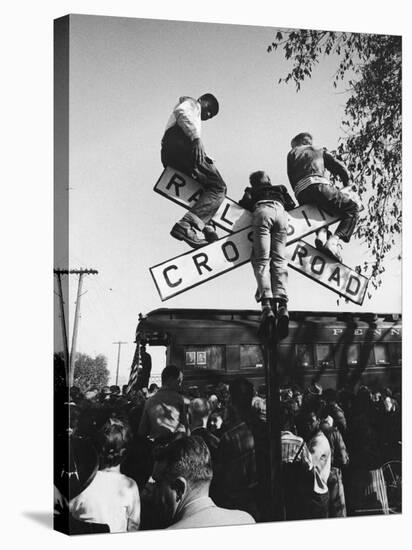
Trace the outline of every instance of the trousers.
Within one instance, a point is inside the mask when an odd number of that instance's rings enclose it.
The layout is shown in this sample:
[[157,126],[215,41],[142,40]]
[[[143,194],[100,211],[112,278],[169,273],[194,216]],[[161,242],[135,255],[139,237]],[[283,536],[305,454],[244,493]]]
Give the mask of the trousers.
[[335,232],[335,234],[344,242],[349,242],[354,230],[359,217],[359,206],[351,199],[334,186],[329,184],[320,183],[311,185],[299,193],[297,197],[299,204],[314,204],[332,215],[336,215],[342,218]]
[[253,244],[251,261],[257,284],[256,298],[258,302],[265,298],[275,298],[287,301],[287,281],[288,275],[285,254],[287,235],[288,217],[282,204],[272,201],[257,204],[253,214]]
[[199,219],[203,224],[207,224],[218,210],[226,195],[226,185],[221,175],[214,164],[212,160],[207,157],[200,163],[196,163],[194,157],[192,143],[179,126],[175,125],[170,128],[166,131],[162,140],[161,153],[161,160],[164,167],[170,166],[193,178],[201,184],[203,191],[198,199],[189,211],[193,216],[193,220]]

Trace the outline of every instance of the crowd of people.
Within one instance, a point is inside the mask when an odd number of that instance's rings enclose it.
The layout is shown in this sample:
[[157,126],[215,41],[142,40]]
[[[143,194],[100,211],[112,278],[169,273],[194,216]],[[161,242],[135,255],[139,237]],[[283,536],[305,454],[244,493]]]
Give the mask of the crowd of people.
[[272,486],[281,496],[280,520],[335,517],[390,512],[392,497],[385,482],[383,466],[387,461],[401,461],[401,399],[388,388],[373,392],[366,386],[359,387],[357,391],[325,389],[313,382],[308,388],[286,387],[281,389],[278,419],[281,438],[279,449],[280,475],[274,478],[270,470],[271,461],[265,386],[256,389],[246,378],[238,377],[227,383],[182,389],[183,373],[177,366],[169,365],[163,370],[161,388],[155,384],[129,392],[116,386],[90,389],[83,394],[75,387],[56,396],[55,519],[57,528],[69,525],[71,533],[104,532],[242,524],[274,520]]

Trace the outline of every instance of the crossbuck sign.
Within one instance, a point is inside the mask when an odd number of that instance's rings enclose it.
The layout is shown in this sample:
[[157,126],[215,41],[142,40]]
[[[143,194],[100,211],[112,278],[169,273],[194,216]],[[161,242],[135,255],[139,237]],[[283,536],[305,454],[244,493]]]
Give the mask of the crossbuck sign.
[[[199,249],[192,250],[149,268],[162,301],[166,300],[227,272],[249,261],[252,247],[252,214],[241,207],[227,196],[213,218],[216,225],[230,234]],[[368,279],[350,268],[334,260],[302,240],[306,236],[337,221],[338,217],[333,217],[324,211],[312,205],[305,205],[288,212],[289,220],[286,256],[290,267],[353,302],[362,305],[367,287]],[[153,189],[160,194],[185,208],[189,208],[200,196],[202,189],[199,183],[178,171],[167,166]]]

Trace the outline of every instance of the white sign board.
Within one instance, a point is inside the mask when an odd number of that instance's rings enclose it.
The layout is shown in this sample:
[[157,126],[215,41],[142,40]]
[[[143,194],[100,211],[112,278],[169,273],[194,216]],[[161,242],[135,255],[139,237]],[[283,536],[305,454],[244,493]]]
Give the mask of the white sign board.
[[301,240],[294,243],[286,249],[286,257],[288,261],[288,265],[297,271],[353,302],[357,304],[362,305],[366,292],[369,279],[358,273],[352,269],[334,260],[307,243]]
[[[252,235],[253,231],[250,227],[239,231],[201,248],[188,252],[150,268],[150,271],[162,301],[166,300],[227,272],[249,261],[252,247]],[[287,257],[289,266],[333,291],[353,302],[361,305],[365,295],[368,279],[346,266],[337,262],[303,241],[298,241],[290,245],[287,249]]]
[[[200,184],[186,175],[167,166],[154,188],[156,192],[178,204],[189,209],[198,199],[202,191]],[[337,221],[338,217],[329,215],[324,211],[312,205],[303,205],[289,212],[288,243],[293,242],[319,229]],[[252,214],[245,210],[230,198],[226,197],[213,218],[217,226],[232,233],[250,226],[252,222]]]

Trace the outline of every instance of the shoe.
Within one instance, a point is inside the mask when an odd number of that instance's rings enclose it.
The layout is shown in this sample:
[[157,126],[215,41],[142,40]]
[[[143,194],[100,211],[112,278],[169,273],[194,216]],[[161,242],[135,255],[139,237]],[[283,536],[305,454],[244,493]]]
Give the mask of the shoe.
[[273,332],[274,323],[275,319],[275,315],[271,307],[267,306],[268,307],[263,307],[261,316],[260,323],[258,330],[258,336],[260,340],[266,341],[270,340]]
[[277,331],[279,339],[283,339],[287,337],[289,333],[289,315],[286,303],[282,299],[278,304],[276,315],[277,319]]
[[324,248],[327,241],[332,235],[330,231],[325,229],[326,228],[321,228],[323,229],[318,230],[316,234],[315,243],[315,247],[319,250],[324,252]]
[[194,248],[199,248],[204,246],[208,244],[207,240],[199,238],[198,233],[189,223],[184,221],[180,221],[175,224],[172,229],[170,233],[171,236],[179,240],[184,241]]
[[326,243],[323,248],[323,252],[334,259],[341,263],[342,263],[342,246],[338,237],[332,236]]
[[208,243],[216,242],[219,238],[219,236],[211,225],[206,225],[203,230],[203,233],[205,238]]

